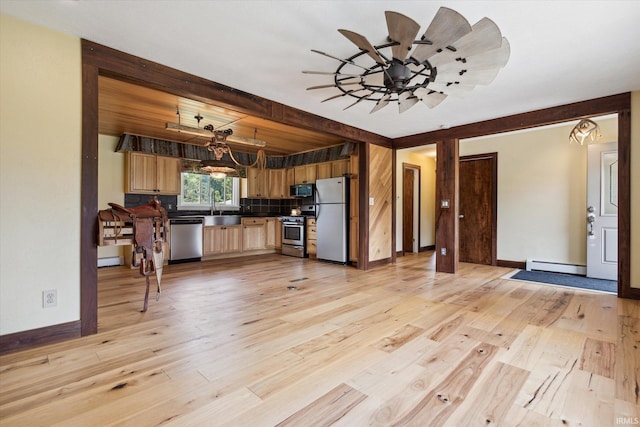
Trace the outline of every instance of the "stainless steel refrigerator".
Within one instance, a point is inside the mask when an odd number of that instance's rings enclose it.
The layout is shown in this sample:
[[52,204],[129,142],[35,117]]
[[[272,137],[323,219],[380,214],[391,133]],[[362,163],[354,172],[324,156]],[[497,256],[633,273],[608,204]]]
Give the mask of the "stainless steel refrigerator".
[[349,180],[346,176],[338,178],[318,179],[316,183],[316,205],[317,255],[318,259],[342,263],[348,263],[348,254],[349,194]]

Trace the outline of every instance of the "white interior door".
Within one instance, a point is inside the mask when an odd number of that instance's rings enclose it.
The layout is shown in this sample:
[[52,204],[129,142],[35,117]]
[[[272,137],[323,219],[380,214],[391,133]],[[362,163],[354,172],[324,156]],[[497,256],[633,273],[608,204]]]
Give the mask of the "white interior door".
[[592,144],[588,146],[587,199],[587,277],[611,280],[617,280],[618,262],[618,159],[617,142],[601,144]]

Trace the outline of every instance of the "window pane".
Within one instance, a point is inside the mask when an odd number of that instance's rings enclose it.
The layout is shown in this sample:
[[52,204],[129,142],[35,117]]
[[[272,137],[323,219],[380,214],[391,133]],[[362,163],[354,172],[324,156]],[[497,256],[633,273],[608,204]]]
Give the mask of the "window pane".
[[183,188],[182,197],[183,203],[199,203],[200,187],[200,178],[198,174],[182,173]]

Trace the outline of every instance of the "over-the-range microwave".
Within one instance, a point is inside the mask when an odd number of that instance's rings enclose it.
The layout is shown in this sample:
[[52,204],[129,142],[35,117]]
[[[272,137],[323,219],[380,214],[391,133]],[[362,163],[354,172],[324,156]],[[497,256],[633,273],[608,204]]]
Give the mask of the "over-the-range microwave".
[[314,184],[297,184],[290,186],[290,197],[309,197],[314,195]]

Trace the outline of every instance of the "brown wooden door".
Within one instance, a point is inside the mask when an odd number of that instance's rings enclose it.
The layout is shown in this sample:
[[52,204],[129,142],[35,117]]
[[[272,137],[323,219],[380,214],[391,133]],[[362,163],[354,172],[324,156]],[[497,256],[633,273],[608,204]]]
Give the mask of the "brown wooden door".
[[459,172],[459,258],[460,262],[490,265],[496,265],[497,189],[497,153],[490,153],[485,155],[461,157]]
[[405,167],[403,170],[403,247],[403,252],[413,253],[413,245],[414,233],[413,226],[414,220],[413,216],[414,208],[414,170]]

